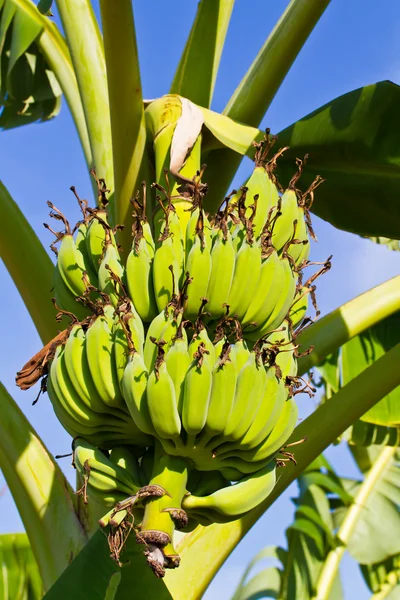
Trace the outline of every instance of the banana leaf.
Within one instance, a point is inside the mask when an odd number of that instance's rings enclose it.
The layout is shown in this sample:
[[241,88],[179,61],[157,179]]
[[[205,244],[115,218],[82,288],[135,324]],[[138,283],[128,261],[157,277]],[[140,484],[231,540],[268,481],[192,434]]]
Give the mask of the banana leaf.
[[43,26],[39,19],[32,18],[30,14],[22,9],[12,0],[0,0],[0,104],[1,108],[0,121],[0,128],[7,129],[34,122],[48,120],[56,116],[60,110],[62,93],[55,75],[41,51],[38,41],[43,31]]
[[400,87],[389,81],[382,81],[344,94],[312,112],[278,134],[279,147],[291,146],[278,165],[278,175],[286,184],[293,173],[293,159],[309,154],[307,166],[299,186],[306,187],[318,173],[327,181],[318,190],[311,210],[320,217],[340,229],[366,236],[400,239],[400,203],[398,197],[400,170],[400,158],[398,142],[398,133],[400,129],[400,114],[398,108],[400,101]]
[[35,560],[26,534],[21,533],[19,534],[6,534],[0,535],[0,563],[2,568],[0,570],[0,598],[3,600],[40,600],[43,596],[43,587],[38,568]]

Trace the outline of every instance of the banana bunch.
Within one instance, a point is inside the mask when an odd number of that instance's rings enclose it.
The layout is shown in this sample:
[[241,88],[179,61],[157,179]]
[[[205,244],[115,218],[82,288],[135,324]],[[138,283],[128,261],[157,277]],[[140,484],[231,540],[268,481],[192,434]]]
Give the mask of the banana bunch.
[[330,258],[317,273],[303,283],[303,269],[309,265],[310,240],[314,237],[309,215],[314,191],[321,181],[318,177],[304,194],[296,187],[305,162],[297,160],[297,171],[284,191],[273,174],[281,151],[270,160],[266,157],[272,145],[269,135],[257,145],[254,169],[243,187],[226,198],[215,216],[205,211],[206,184],[201,181],[205,172],[201,164],[201,133],[192,141],[178,170],[174,137],[184,106],[172,96],[151,103],[146,112],[147,127],[154,139],[155,181],[149,210],[146,187],[132,199],[132,245],[123,261],[116,240],[118,228],[111,229],[105,181],[98,179],[99,208],[92,209],[74,192],[82,212],[82,219],[74,228],[52,203],[50,216],[63,224],[64,232],[53,232],[59,245],[54,276],[55,305],[60,310],[56,318],[69,317],[71,323],[18,373],[17,384],[26,390],[41,377],[58,419],[73,438],[74,464],[83,482],[81,494],[105,507],[101,525],[110,527],[111,547],[117,561],[129,519],[149,563],[158,577],[180,563],[174,544],[174,530],[232,520],[254,508],[270,494],[276,482],[276,467],[285,465],[284,448],[297,423],[298,411],[294,397],[301,386],[297,373],[296,335],[307,322],[308,298],[315,304],[315,278],[330,267]]

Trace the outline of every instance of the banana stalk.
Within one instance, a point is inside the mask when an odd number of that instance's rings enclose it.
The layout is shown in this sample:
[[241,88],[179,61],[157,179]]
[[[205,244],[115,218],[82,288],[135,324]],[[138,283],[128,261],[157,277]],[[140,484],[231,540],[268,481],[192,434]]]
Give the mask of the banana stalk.
[[160,445],[156,445],[152,476],[149,485],[158,485],[165,489],[166,495],[150,500],[146,505],[140,533],[137,534],[137,541],[146,545],[145,555],[149,564],[157,576],[164,576],[164,569],[177,567],[180,562],[180,558],[173,545],[174,531],[186,525],[187,521],[186,514],[181,508],[182,501],[185,494],[188,475],[188,464],[186,460],[179,457],[172,457],[164,453]]

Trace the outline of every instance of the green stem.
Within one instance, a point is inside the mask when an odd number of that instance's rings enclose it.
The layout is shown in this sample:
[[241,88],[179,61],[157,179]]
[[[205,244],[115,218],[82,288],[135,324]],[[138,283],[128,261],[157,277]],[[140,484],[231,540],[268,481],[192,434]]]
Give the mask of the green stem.
[[109,96],[115,184],[115,223],[125,224],[125,235],[130,238],[130,229],[129,225],[131,213],[130,199],[140,187],[140,183],[144,176],[144,168],[148,161],[145,155],[146,133],[140,73],[133,12],[131,0],[119,0],[115,2],[100,0]]
[[[195,586],[199,594],[204,592],[217,571],[247,532],[272,504],[317,456],[357,419],[387,394],[400,384],[400,371],[398,367],[400,359],[400,344],[398,344],[345,386],[331,399],[323,404],[296,428],[289,442],[307,437],[307,441],[296,448],[296,456],[297,466],[283,469],[273,491],[265,501],[242,518],[227,524],[213,524],[206,528],[199,526],[191,533],[186,535],[178,547],[182,560],[179,576],[173,572],[168,572],[166,582],[173,596],[177,600],[190,597],[191,586]],[[197,556],[202,556],[202,562],[198,561]]]
[[313,596],[313,600],[328,600],[342,559],[357,524],[363,513],[367,508],[367,502],[370,496],[390,465],[397,451],[397,447],[384,447],[380,454],[365,478],[355,498],[337,532],[336,537],[337,546],[329,552],[321,571],[317,582],[315,595]]
[[112,158],[112,144],[106,70],[102,40],[93,10],[89,0],[56,0],[57,5],[73,63],[83,107],[93,159],[93,165],[96,169],[98,177],[104,178],[110,191],[114,191],[114,178]]
[[[188,464],[186,460],[179,457],[175,457],[165,454],[160,444],[156,444],[152,477],[149,485],[158,485],[168,492],[164,496],[150,500],[146,505],[143,519],[139,536],[147,545],[151,544],[162,550],[164,561],[161,566],[173,567],[178,566],[180,559],[174,547],[173,542],[175,527],[175,519],[171,511],[181,511],[181,504],[186,491],[188,472]],[[157,555],[153,558],[157,560]]]
[[[258,54],[224,109],[223,113],[233,119],[249,125],[258,126],[301,49],[331,0],[319,0],[315,2],[308,0],[292,0],[263,45]],[[206,174],[210,189],[210,193],[207,198],[207,206],[212,211],[216,209],[218,204],[226,194],[233,177],[241,161],[242,157],[227,149],[211,152],[207,160],[208,168]]]
[[224,109],[223,113],[233,119],[250,125],[257,126],[265,114],[294,61],[331,0],[320,0],[314,3],[307,0],[292,0],[270,34]]
[[74,71],[69,51],[64,39],[57,27],[48,17],[41,15],[34,4],[29,0],[13,0],[19,9],[27,13],[31,18],[39,21],[43,28],[43,31],[38,40],[38,44],[43,54],[56,76],[65,97],[77,130],[88,167],[89,168],[93,166],[92,155],[82,104]]
[[0,383],[0,396],[2,411],[0,422],[0,466],[25,527],[45,588],[49,589],[87,542],[87,538],[77,517],[74,493],[54,460],[15,402]]
[[353,299],[327,315],[308,328],[298,337],[297,342],[301,346],[300,352],[312,346],[314,350],[307,356],[301,357],[298,362],[299,375],[302,375],[318,364],[327,356],[355,336],[389,316],[400,310],[400,276],[396,276]]

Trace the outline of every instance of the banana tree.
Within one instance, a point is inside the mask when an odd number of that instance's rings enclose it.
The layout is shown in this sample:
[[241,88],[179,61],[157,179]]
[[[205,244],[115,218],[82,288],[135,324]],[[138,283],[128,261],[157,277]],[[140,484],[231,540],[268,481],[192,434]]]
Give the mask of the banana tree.
[[[352,233],[377,238],[399,239],[399,210],[395,195],[398,175],[396,147],[398,88],[389,82],[376,83],[337,98],[275,136],[257,128],[298,53],[330,2],[291,1],[221,114],[209,109],[234,1],[201,0],[171,86],[160,99],[143,100],[132,2],[100,2],[100,24],[89,0],[60,0],[35,4],[28,0],[1,0],[0,11],[2,128],[54,118],[64,95],[77,130],[88,169],[92,172],[94,199],[91,206],[73,189],[82,215],[75,227],[52,202],[50,215],[64,231],[47,226],[55,235],[56,267],[3,183],[0,189],[1,210],[0,253],[45,345],[18,373],[17,384],[26,390],[42,378],[41,391],[47,391],[58,419],[72,437],[78,496],[73,492],[47,449],[4,388],[0,443],[0,464],[25,526],[48,598],[126,598],[134,591],[164,598],[199,598],[234,547],[280,494],[330,444],[359,419],[385,426],[398,423],[395,402],[387,398],[400,383],[398,338],[383,346],[378,358],[341,378],[341,388],[296,428],[297,408],[294,398],[299,390],[311,391],[312,385],[299,379],[310,369],[400,309],[400,278],[394,278],[358,297],[318,321],[306,317],[310,297],[314,303],[315,277],[331,267],[328,259],[306,281],[302,278],[313,233],[309,211]],[[256,162],[244,186],[228,194],[232,179],[244,155]],[[26,252],[15,253],[15,239],[24,240]],[[52,19],[52,9],[60,15],[63,34]],[[276,470],[289,460],[298,462],[281,470],[276,483]],[[56,317],[49,298],[55,295]],[[250,390],[255,404],[252,410],[248,401]]]

